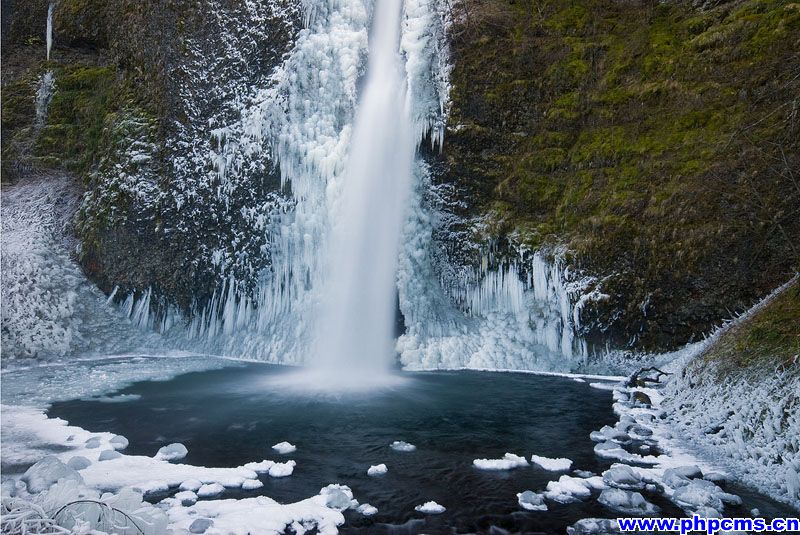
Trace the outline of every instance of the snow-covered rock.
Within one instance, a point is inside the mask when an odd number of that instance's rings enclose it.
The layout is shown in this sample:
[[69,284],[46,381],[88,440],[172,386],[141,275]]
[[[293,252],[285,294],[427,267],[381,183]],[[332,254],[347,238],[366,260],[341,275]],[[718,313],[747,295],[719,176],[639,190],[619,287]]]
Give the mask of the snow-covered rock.
[[128,438],[120,435],[116,435],[111,438],[109,442],[112,447],[116,450],[121,450],[127,448],[129,444]]
[[605,519],[589,518],[580,520],[571,526],[567,528],[567,535],[615,535],[621,533],[617,521],[612,519]]
[[180,490],[187,490],[195,492],[201,488],[203,484],[200,480],[194,479],[189,479],[182,482],[179,487]]
[[590,478],[580,478],[567,475],[562,475],[558,481],[552,481],[548,482],[544,496],[548,499],[560,503],[570,503],[587,498],[591,495],[593,489],[600,490],[605,488],[605,484],[600,476],[594,476]]
[[344,511],[358,506],[358,502],[354,498],[352,491],[347,485],[331,484],[320,490],[320,496],[324,497],[324,502],[327,507],[340,511]]
[[197,492],[197,496],[203,498],[216,496],[224,492],[225,487],[218,483],[211,483],[202,485]]
[[528,490],[521,493],[517,493],[518,503],[524,509],[531,511],[547,511],[547,506],[544,502],[544,495]]
[[173,443],[160,448],[155,456],[156,459],[161,460],[170,461],[179,460],[185,458],[188,453],[188,449],[181,443]]
[[183,506],[190,506],[197,502],[198,496],[195,492],[187,490],[181,491],[175,494],[174,498]]
[[629,490],[640,490],[644,488],[646,483],[642,478],[640,474],[628,465],[622,464],[614,464],[611,468],[602,473],[603,480],[608,486],[620,489]]
[[658,508],[649,502],[638,492],[613,488],[602,491],[598,499],[599,502],[614,511],[630,515],[637,515],[641,516],[652,515],[658,512]]

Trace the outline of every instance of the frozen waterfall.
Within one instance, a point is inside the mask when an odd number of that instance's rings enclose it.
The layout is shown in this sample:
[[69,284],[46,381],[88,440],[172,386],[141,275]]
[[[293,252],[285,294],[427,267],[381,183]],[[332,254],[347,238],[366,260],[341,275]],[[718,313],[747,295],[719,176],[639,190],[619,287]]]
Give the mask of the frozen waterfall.
[[349,377],[355,372],[388,370],[393,352],[394,296],[400,233],[404,218],[415,152],[414,139],[405,103],[406,81],[399,50],[401,0],[379,0],[374,10],[366,80],[357,110],[347,167],[338,204],[334,209],[328,281],[324,284],[322,310],[314,352],[309,361],[315,366]]

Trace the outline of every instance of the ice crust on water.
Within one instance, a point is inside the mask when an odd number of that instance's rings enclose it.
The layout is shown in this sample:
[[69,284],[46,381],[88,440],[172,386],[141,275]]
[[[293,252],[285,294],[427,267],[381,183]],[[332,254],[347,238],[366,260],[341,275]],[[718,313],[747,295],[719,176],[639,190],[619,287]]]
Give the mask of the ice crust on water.
[[523,508],[530,511],[547,511],[548,508],[544,500],[544,495],[528,490],[517,494],[517,496],[519,505]]
[[503,458],[497,459],[476,459],[473,461],[473,465],[480,470],[507,470],[519,467],[528,466],[528,461],[523,457],[510,453],[506,453]]
[[284,441],[271,446],[273,447],[271,448],[280,454],[287,454],[295,452],[297,450],[296,446],[288,442]]
[[367,476],[378,476],[386,474],[388,471],[386,464],[380,463],[382,464],[374,465],[370,466],[367,472]]
[[565,458],[550,458],[533,455],[531,457],[531,462],[548,471],[566,471],[570,469],[572,465],[572,460]]
[[159,449],[154,459],[170,461],[179,460],[185,458],[188,453],[187,447],[180,443],[172,443]]
[[416,450],[416,446],[407,442],[401,441],[395,441],[390,444],[391,449],[401,452],[411,452]]
[[434,501],[429,501],[425,503],[417,506],[415,506],[415,510],[421,513],[428,514],[440,514],[445,512],[446,508]]

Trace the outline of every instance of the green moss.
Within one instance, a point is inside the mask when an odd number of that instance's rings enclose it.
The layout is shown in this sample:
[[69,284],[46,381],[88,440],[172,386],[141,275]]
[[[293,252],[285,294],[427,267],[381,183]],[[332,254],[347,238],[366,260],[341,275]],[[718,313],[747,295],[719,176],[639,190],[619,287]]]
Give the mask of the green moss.
[[[800,4],[776,0],[734,0],[704,11],[695,10],[688,2],[624,4],[610,0],[552,0],[547,2],[486,0],[480,3],[468,0],[471,19],[463,31],[481,36],[456,40],[452,122],[471,126],[451,137],[447,155],[469,179],[487,182],[481,203],[503,221],[496,226],[502,232],[515,232],[524,242],[567,244],[582,264],[604,273],[625,273],[618,293],[636,315],[636,300],[652,294],[653,305],[685,313],[684,324],[701,325],[699,318],[718,318],[727,314],[726,305],[743,306],[749,298],[774,286],[777,276],[800,265],[800,258],[788,237],[800,235],[798,218],[789,217],[800,203],[800,195],[788,177],[800,166],[797,127],[790,114],[800,90],[796,45],[800,40]],[[734,283],[741,290],[734,297],[718,289]],[[703,302],[703,310],[690,310],[686,303]],[[637,324],[630,334],[638,336],[646,327]]]

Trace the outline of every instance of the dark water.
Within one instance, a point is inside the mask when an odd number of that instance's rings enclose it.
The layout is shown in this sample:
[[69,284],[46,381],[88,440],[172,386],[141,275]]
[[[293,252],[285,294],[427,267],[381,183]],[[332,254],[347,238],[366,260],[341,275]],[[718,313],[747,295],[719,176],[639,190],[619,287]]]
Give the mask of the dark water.
[[[599,473],[611,464],[595,458],[589,432],[614,422],[610,393],[569,379],[510,373],[450,372],[403,374],[407,381],[395,388],[367,394],[338,397],[291,394],[274,381],[291,370],[267,365],[251,364],[238,367],[184,375],[166,382],[141,382],[119,392],[140,395],[141,399],[120,403],[73,401],[53,404],[50,414],[92,431],[109,431],[126,436],[130,442],[127,454],[153,455],[164,444],[182,441],[190,450],[185,462],[196,465],[234,467],[251,461],[296,459],[297,465],[291,477],[276,479],[263,474],[264,487],[255,491],[227,490],[220,498],[237,498],[264,494],[284,504],[308,498],[330,483],[349,484],[359,502],[373,504],[380,512],[369,519],[351,511],[342,532],[389,533],[461,533],[466,532],[565,533],[565,527],[584,517],[616,517],[594,500],[568,505],[549,504],[549,512],[525,512],[518,507],[515,493],[530,489],[538,492],[559,475],[534,466],[499,472],[480,471],[471,466],[474,458],[499,458],[505,453],[572,458],[573,468]],[[448,508],[443,515],[426,516],[414,511],[414,506],[433,499]],[[285,440],[297,445],[298,451],[286,456],[276,454],[270,446]],[[744,497],[747,507],[761,507],[763,515],[773,509],[771,503],[756,496]],[[370,464],[386,463],[390,472],[378,479],[365,475]],[[416,452],[395,452],[387,446],[396,439],[416,444]],[[678,511],[657,496],[647,496],[671,516],[680,516]]]

